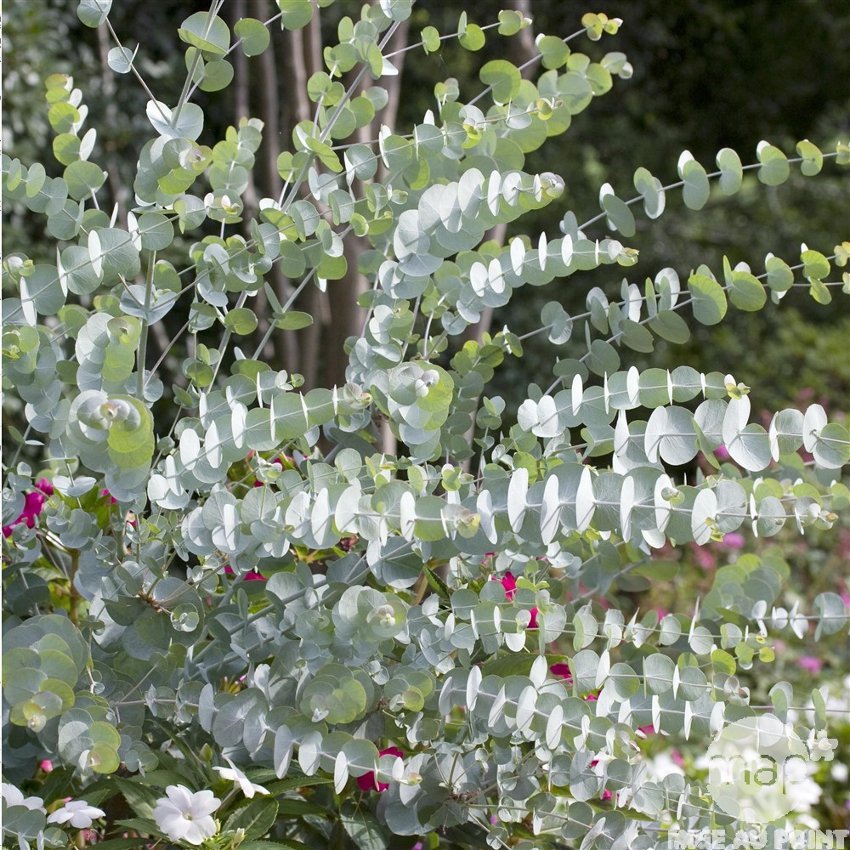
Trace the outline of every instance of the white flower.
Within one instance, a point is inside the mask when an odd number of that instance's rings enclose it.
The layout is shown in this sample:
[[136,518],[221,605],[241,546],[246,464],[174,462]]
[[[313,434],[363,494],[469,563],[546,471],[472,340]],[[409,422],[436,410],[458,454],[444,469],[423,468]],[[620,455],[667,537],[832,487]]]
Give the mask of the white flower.
[[16,786],[4,782],[2,785],[2,797],[8,807],[17,806],[22,806],[32,810],[43,810],[43,802],[42,798],[33,796],[24,798],[23,794]]
[[837,747],[838,743],[837,739],[828,738],[826,730],[820,730],[816,732],[813,728],[809,733],[807,744],[809,755],[812,761],[817,761],[822,759],[828,762],[833,760],[834,756],[834,752]]
[[91,806],[84,800],[72,800],[59,809],[50,814],[47,820],[51,823],[69,824],[73,827],[79,829],[91,827],[94,819],[105,817],[105,812],[97,807]]
[[211,815],[221,805],[221,801],[208,790],[192,792],[183,785],[171,785],[166,788],[167,798],[158,798],[153,811],[153,817],[159,828],[173,841],[185,841],[193,845],[199,845],[206,839],[215,835],[217,830],[216,822]]
[[251,799],[257,793],[263,795],[270,794],[269,790],[262,786],[252,783],[245,774],[238,768],[234,764],[230,759],[225,756],[224,759],[230,767],[228,768],[217,766],[212,769],[219,773],[223,779],[231,780],[236,784],[238,784],[243,794],[246,798]]

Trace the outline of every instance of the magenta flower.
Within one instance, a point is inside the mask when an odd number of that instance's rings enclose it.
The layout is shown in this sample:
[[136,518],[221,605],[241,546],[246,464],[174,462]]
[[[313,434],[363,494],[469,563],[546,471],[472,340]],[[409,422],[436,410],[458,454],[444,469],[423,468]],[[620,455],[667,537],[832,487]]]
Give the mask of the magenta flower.
[[110,504],[117,504],[118,500],[113,497],[108,489],[105,488],[101,490],[101,496],[110,500]]
[[572,682],[572,674],[568,664],[563,662],[559,662],[550,666],[550,673],[563,679],[570,683]]
[[723,461],[729,460],[731,456],[728,450],[725,445],[721,444],[714,451],[715,456],[718,460]]
[[19,516],[11,525],[2,527],[2,533],[5,538],[11,536],[14,526],[24,522],[30,528],[34,527],[38,516],[42,511],[47,498],[54,494],[54,487],[47,479],[41,478],[35,484],[36,489],[26,494],[24,507],[22,512]]
[[745,538],[739,533],[735,532],[731,532],[724,535],[722,543],[723,546],[730,549],[738,550],[743,548],[745,544]]
[[817,657],[808,655],[803,655],[798,658],[797,663],[799,667],[807,672],[814,674],[820,673],[824,664],[821,659]]
[[[266,581],[266,577],[261,574],[258,570],[254,569],[244,575],[244,581]],[[225,565],[224,570],[225,574],[232,576],[236,574],[234,572],[230,565]]]
[[40,478],[36,483],[36,487],[44,493],[48,497],[54,495],[54,487],[50,481],[45,478]]
[[515,576],[509,571],[500,580],[505,591],[505,595],[508,600],[512,600],[515,595],[517,585]]
[[[508,600],[513,600],[516,592],[517,585],[515,576],[509,571],[500,580],[505,592],[505,595]],[[538,608],[535,607],[531,609],[530,615],[529,629],[534,629],[538,628],[537,618]]]
[[[357,786],[363,791],[376,791],[383,792],[389,787],[389,783],[377,782],[375,771],[370,771],[355,779]],[[379,751],[379,756],[388,755],[392,755],[403,759],[404,753],[398,747],[392,746]]]

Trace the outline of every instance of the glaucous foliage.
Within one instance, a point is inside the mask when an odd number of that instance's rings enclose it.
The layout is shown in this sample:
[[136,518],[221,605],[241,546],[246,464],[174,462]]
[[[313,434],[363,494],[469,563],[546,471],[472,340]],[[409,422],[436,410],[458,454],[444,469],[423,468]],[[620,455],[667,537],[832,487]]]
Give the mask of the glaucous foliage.
[[[136,834],[214,848],[409,847],[417,840],[463,846],[648,848],[664,842],[671,826],[735,828],[697,781],[649,773],[639,744],[648,733],[707,741],[727,723],[766,709],[750,706],[749,676],[769,676],[774,636],[846,634],[847,609],[840,595],[825,590],[807,610],[778,604],[788,567],[779,557],[751,555],[729,566],[693,610],[632,616],[598,603],[628,575],[653,575],[651,552],[665,545],[709,544],[745,528],[762,539],[785,527],[828,529],[850,500],[840,472],[850,459],[850,432],[818,404],[776,412],[766,427],[751,421],[748,388],[719,372],[629,368],[628,351],[649,351],[655,338],[684,343],[691,323],[718,324],[729,310],[757,311],[801,285],[824,305],[838,288],[850,293],[849,242],[687,270],[666,269],[587,293],[585,313],[571,316],[554,300],[542,309],[540,330],[555,347],[577,336],[587,344],[580,359],[556,359],[551,387],[532,385],[515,422],[503,421],[504,401],[485,392],[502,359],[522,356],[522,342],[508,327],[479,341],[458,342],[486,308],[506,306],[519,290],[608,265],[614,280],[637,265],[636,216],[659,218],[672,191],[697,211],[715,195],[736,194],[747,170],[768,186],[850,163],[846,142],[826,152],[803,140],[792,156],[763,141],[750,165],[725,148],[711,171],[685,151],[671,186],[638,167],[630,200],[602,186],[598,214],[585,221],[559,207],[565,177],[523,171],[526,157],[632,72],[622,52],[589,59],[580,45],[615,36],[621,21],[590,12],[572,35],[538,35],[535,80],[503,58],[482,65],[480,93],[464,102],[454,79],[436,86],[434,108],[408,134],[381,126],[373,142],[350,141],[386,103],[381,79],[397,72],[382,47],[411,12],[412,0],[381,0],[343,19],[307,89],[316,116],[297,125],[278,165],[285,190],[260,200],[258,217],[243,227],[243,198],[262,138],[262,122],[245,119],[221,140],[208,139],[193,93],[227,88],[233,51],[260,55],[269,44],[268,26],[305,27],[318,10],[309,0],[280,0],[271,22],[244,18],[230,31],[215,0],[178,27],[189,75],[178,103],[148,100],[151,135],[140,150],[131,210],[102,210],[97,197],[106,179],[81,93],[66,74],[46,78],[46,108],[61,176],[51,177],[43,164],[2,158],[4,200],[42,218],[56,261],[36,264],[9,246],[4,261],[3,390],[26,413],[27,433],[12,436],[41,453],[40,468],[14,462],[4,489],[4,829],[27,846],[65,847],[74,828],[106,823],[104,848],[137,846]],[[347,273],[346,238],[368,241],[357,270],[369,281],[362,334],[348,340],[347,384],[299,392],[300,376],[271,369],[249,337],[258,329],[298,331],[314,318],[291,307],[299,291],[336,286]],[[192,336],[180,385],[165,387],[146,351],[150,329],[171,313]],[[461,15],[456,33],[425,29],[419,49],[434,53],[448,37],[474,52],[490,36],[510,38],[530,23],[509,9],[483,27]],[[145,82],[111,24],[112,0],[80,0],[77,14],[86,25],[111,27],[110,69]],[[519,236],[502,245],[486,238],[490,228],[547,206],[553,226],[535,244]],[[827,728],[825,695],[813,690],[813,722],[795,714],[801,738]],[[300,284],[283,305],[265,279],[275,263]],[[802,696],[778,681],[768,708],[784,720]],[[251,309],[260,292],[271,306],[270,317]],[[45,806],[70,795],[80,796],[49,816]],[[398,450],[375,448],[389,430]],[[190,248],[175,255],[178,233]]]

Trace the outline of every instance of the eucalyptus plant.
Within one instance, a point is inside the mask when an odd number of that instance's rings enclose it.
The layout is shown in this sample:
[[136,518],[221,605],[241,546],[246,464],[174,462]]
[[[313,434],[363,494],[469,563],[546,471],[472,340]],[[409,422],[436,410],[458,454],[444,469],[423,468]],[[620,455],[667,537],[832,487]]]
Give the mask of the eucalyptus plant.
[[[638,167],[632,189],[599,188],[599,210],[586,219],[562,204],[566,174],[526,172],[525,160],[633,71],[622,52],[585,55],[586,44],[615,38],[622,21],[588,12],[571,34],[537,35],[536,53],[522,68],[499,58],[480,67],[480,91],[467,98],[451,77],[435,88],[433,108],[409,131],[386,125],[364,134],[388,100],[384,82],[398,72],[385,45],[411,13],[414,0],[380,0],[358,9],[348,1],[321,70],[306,82],[314,118],[298,123],[278,163],[283,190],[249,210],[245,197],[265,127],[248,116],[213,140],[194,94],[227,89],[237,52],[256,58],[268,48],[270,27],[304,28],[334,0],[279,0],[273,18],[226,23],[218,0],[177,28],[188,74],[178,102],[158,101],[138,65],[145,48],[123,44],[112,0],[79,0],[79,20],[108,31],[110,70],[148,93],[150,136],[141,147],[128,208],[102,206],[108,187],[82,92],[66,74],[47,77],[44,89],[57,166],[2,157],[3,200],[41,218],[53,261],[35,262],[8,244],[3,264],[3,383],[9,415],[25,419],[3,493],[4,846],[62,847],[86,837],[104,848],[175,845],[250,850],[315,847],[651,848],[677,829],[737,829],[699,780],[648,772],[640,744],[647,734],[708,742],[730,722],[771,712],[805,738],[828,730],[824,689],[799,694],[779,680],[763,706],[751,700],[752,681],[771,677],[775,638],[847,634],[848,610],[838,593],[820,592],[809,607],[781,605],[789,568],[777,555],[748,555],[719,571],[712,591],[689,611],[626,613],[605,601],[631,576],[656,577],[653,554],[664,545],[709,544],[741,529],[769,539],[784,527],[828,529],[850,502],[841,471],[850,459],[850,431],[818,405],[780,410],[764,425],[752,421],[749,388],[728,374],[629,366],[629,353],[687,341],[693,323],[719,324],[729,310],[778,309],[791,287],[805,287],[821,305],[850,290],[847,236],[762,257],[709,259],[696,269],[639,270],[637,220],[660,218],[672,192],[692,211],[757,181],[769,187],[850,163],[846,140],[823,151],[805,139],[790,153],[763,141],[747,165],[731,148],[719,151],[714,168],[683,152],[672,184]],[[544,286],[607,265],[611,286],[587,291],[585,312],[572,315],[555,299],[542,308],[538,330],[555,348],[579,341],[582,356],[555,356],[549,387],[531,383],[514,423],[486,386],[505,357],[522,357],[522,339],[511,327],[467,338],[485,311],[509,304],[523,285]],[[339,287],[353,275],[369,284],[358,298],[363,330],[346,341],[346,382],[302,391],[303,378],[262,355],[270,337],[307,328],[316,317],[294,308],[302,291]],[[475,52],[490,38],[514,39],[532,22],[511,8],[477,25],[463,12],[453,33],[427,27],[407,50],[437,53],[448,38]],[[538,238],[491,239],[493,229],[546,206],[551,227]],[[147,343],[156,325],[180,329],[154,364]],[[170,349],[184,353],[178,381],[164,383],[159,370]],[[284,303],[268,280],[276,268],[293,283]],[[360,247],[353,270],[345,247],[355,239]],[[792,714],[810,697],[813,716]]]

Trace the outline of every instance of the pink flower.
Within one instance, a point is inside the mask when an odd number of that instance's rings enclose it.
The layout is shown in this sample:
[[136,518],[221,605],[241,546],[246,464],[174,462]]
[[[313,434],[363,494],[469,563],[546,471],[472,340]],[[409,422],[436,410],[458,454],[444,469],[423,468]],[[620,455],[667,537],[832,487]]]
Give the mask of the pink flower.
[[707,570],[714,569],[716,566],[716,558],[713,553],[706,548],[699,546],[694,546],[694,560],[696,561],[697,565]]
[[48,479],[44,478],[40,478],[36,483],[36,487],[49,497],[54,494],[54,487]]
[[731,532],[724,535],[722,543],[723,546],[730,549],[738,550],[743,548],[745,544],[745,538],[739,533]]
[[[262,575],[258,570],[254,569],[244,575],[244,581],[266,581],[266,577]],[[234,571],[230,565],[225,565],[224,570],[225,574],[232,576],[235,575]]]
[[613,795],[611,791],[607,789],[604,789],[602,795],[600,799],[603,801],[607,801],[611,800]]
[[45,759],[40,762],[39,765],[40,769],[46,773],[52,772],[54,768],[51,760]]
[[514,598],[517,586],[516,579],[512,573],[509,571],[502,577],[501,582],[505,591],[505,595],[508,600],[512,600]]
[[671,760],[677,765],[683,769],[685,765],[684,759],[680,751],[676,749],[673,749],[670,754],[671,756]]
[[[375,772],[371,771],[355,779],[357,786],[363,791],[376,791],[383,792],[389,787],[389,783],[377,782]],[[398,747],[392,746],[379,751],[379,756],[388,755],[392,755],[403,759],[404,753]]]
[[594,702],[598,700],[598,696],[596,692],[593,692],[588,694],[584,697],[585,701],[592,702]]
[[101,490],[101,496],[105,498],[108,497],[110,501],[110,504],[117,504],[117,500],[113,497],[108,489],[105,488]]
[[572,674],[568,664],[563,662],[559,662],[550,666],[550,672],[555,675],[565,680],[570,684],[572,681]]
[[[515,576],[509,571],[500,580],[505,591],[505,595],[508,600],[513,600],[516,592],[517,585]],[[538,628],[537,618],[538,608],[531,608],[530,616],[529,629],[534,629]]]
[[45,479],[40,479],[36,484],[36,489],[27,493],[25,497],[25,502],[22,513],[11,525],[2,527],[2,533],[5,538],[11,536],[14,526],[24,522],[30,528],[34,528],[37,518],[41,513],[47,499],[53,492],[53,486]]
[[641,726],[637,728],[637,731],[642,733],[643,735],[648,736],[654,734],[655,732],[654,726],[651,724]]
[[714,450],[714,454],[716,458],[722,462],[730,459],[730,454],[728,450],[725,445],[721,444]]
[[823,665],[823,663],[820,658],[808,655],[802,655],[797,659],[797,663],[800,668],[810,673],[817,674],[821,672]]

